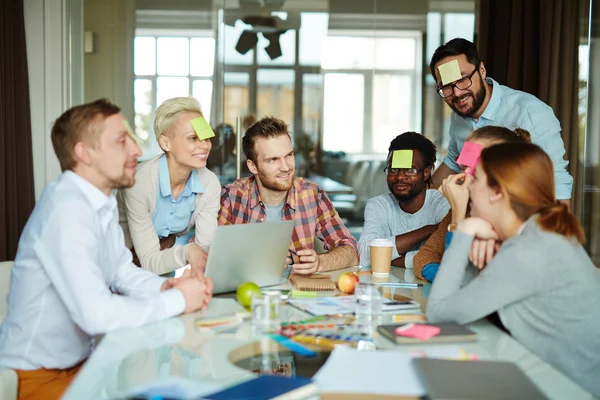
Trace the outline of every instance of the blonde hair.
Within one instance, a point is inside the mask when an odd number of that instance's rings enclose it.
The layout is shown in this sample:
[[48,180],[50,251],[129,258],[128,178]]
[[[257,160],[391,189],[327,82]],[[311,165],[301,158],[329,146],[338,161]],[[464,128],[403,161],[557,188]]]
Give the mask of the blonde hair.
[[154,117],[154,130],[157,141],[161,135],[165,133],[178,115],[183,112],[193,112],[202,114],[200,104],[197,99],[190,97],[175,97],[177,98],[172,98],[165,101],[155,110]]
[[556,200],[555,193],[554,170],[552,162],[546,153],[539,147],[533,144],[521,143],[505,143],[492,146],[483,150],[481,154],[481,164],[486,174],[489,187],[501,189],[507,195],[513,209],[519,218],[524,221],[534,214],[538,213],[537,223],[545,231],[554,232],[569,238],[573,238],[582,244],[585,240],[585,235],[576,217],[568,210],[567,206]]

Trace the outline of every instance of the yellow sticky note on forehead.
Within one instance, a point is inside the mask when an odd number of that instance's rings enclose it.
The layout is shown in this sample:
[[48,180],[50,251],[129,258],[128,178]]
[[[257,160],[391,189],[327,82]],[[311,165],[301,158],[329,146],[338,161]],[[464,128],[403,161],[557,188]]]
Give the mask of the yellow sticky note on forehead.
[[413,150],[397,150],[393,152],[392,159],[391,168],[412,168]]
[[199,139],[204,140],[209,138],[216,137],[211,127],[203,117],[198,117],[190,121],[190,122]]
[[442,83],[444,85],[453,82],[462,78],[458,62],[457,60],[453,60],[439,66],[438,70],[440,74]]

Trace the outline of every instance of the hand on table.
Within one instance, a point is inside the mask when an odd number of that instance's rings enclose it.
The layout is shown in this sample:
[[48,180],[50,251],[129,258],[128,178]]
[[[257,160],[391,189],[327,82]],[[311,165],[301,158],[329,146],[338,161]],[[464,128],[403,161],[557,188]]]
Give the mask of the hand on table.
[[213,295],[213,283],[210,278],[206,278],[199,274],[194,269],[187,269],[181,277],[168,279],[161,285],[161,291],[174,288],[179,290],[183,294],[186,304],[185,313],[192,312],[202,309],[206,309]]
[[207,252],[195,243],[192,243],[189,247],[187,257],[188,262],[193,270],[199,275],[203,276],[205,269],[208,256]]
[[295,273],[303,275],[307,275],[312,274],[317,272],[319,268],[319,258],[314,249],[305,249],[297,251],[296,255],[298,256],[299,262],[292,265],[294,274]]

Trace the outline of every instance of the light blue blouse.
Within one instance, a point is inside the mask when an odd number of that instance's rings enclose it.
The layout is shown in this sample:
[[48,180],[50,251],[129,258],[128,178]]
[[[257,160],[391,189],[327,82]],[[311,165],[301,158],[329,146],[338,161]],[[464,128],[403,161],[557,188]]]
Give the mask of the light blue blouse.
[[[163,238],[173,234],[182,232],[189,226],[191,218],[195,208],[196,193],[203,193],[205,189],[198,178],[197,171],[193,169],[184,189],[178,198],[174,199],[172,195],[169,172],[165,154],[159,159],[159,196],[157,196],[157,201],[156,208],[152,217],[153,225],[159,237]],[[187,233],[187,234],[177,238],[176,245],[182,245],[188,243],[190,239],[194,236],[194,229]]]
[[462,118],[452,111],[450,129],[450,141],[448,147],[448,154],[444,159],[444,163],[455,172],[460,172],[460,168],[456,162],[465,141],[472,131],[481,127],[491,125],[503,126],[510,129],[521,128],[526,130],[530,133],[532,142],[542,148],[552,160],[554,167],[557,199],[567,199],[571,198],[573,179],[567,171],[568,161],[563,159],[565,152],[564,143],[561,136],[561,126],[552,109],[533,95],[504,86],[499,84],[491,78],[486,78],[487,82],[493,87],[491,98],[481,117],[477,120],[470,118]]

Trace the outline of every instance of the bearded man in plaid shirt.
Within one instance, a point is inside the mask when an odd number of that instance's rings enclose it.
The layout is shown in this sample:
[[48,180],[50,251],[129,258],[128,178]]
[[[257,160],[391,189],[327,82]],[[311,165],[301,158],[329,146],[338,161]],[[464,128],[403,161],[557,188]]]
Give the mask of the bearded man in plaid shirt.
[[[247,165],[253,175],[248,178],[243,178],[223,187],[221,195],[221,206],[219,214],[219,225],[251,223],[270,221],[295,220],[295,227],[289,249],[288,264],[292,264],[293,273],[305,274],[338,269],[359,265],[359,256],[356,240],[347,229],[324,190],[314,183],[302,178],[295,178],[295,158],[288,126],[283,120],[272,117],[265,117],[249,127],[242,141],[242,147],[247,159]],[[314,247],[314,236],[319,238],[328,252],[324,254],[316,254]]]

